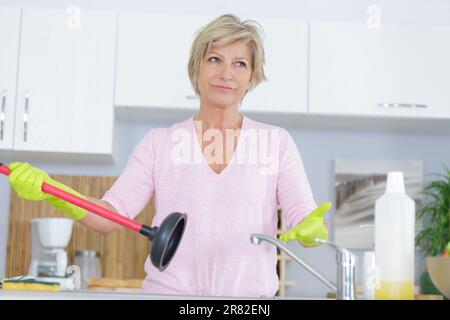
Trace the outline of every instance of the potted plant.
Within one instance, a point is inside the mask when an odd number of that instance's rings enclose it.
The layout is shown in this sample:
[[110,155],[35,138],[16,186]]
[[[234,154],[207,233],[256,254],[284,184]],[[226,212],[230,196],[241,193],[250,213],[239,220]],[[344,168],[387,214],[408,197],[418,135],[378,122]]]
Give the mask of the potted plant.
[[[422,249],[427,257],[442,256],[446,251],[446,247],[450,240],[450,170],[444,163],[445,174],[435,174],[438,178],[432,181],[424,188],[423,193],[424,197],[428,200],[422,207],[419,212],[419,217],[423,223],[423,229],[416,235],[416,245]],[[427,270],[421,276],[420,282],[422,293],[427,294],[441,294],[432,281]]]

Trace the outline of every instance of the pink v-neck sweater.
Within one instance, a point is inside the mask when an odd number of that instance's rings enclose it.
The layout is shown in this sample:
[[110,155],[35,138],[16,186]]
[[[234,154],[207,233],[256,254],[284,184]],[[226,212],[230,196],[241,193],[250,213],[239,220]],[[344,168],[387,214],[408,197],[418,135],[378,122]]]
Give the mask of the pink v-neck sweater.
[[251,233],[261,233],[276,237],[277,225],[277,211],[280,207],[289,227],[295,226],[317,207],[315,203],[299,151],[291,136],[285,129],[255,121],[245,116],[237,145],[230,162],[219,175],[211,169],[202,153],[196,134],[193,116],[168,128],[151,129],[135,147],[122,174],[102,198],[113,206],[121,214],[134,219],[154,196],[156,213],[152,225],[159,226],[165,217],[172,212],[185,212],[188,217],[185,233],[176,254],[168,267],[162,273],[152,265],[148,256],[145,264],[146,278],[142,286],[143,293],[235,297],[274,297],[279,287],[276,268],[277,260],[276,248],[264,241],[259,245],[250,244]]

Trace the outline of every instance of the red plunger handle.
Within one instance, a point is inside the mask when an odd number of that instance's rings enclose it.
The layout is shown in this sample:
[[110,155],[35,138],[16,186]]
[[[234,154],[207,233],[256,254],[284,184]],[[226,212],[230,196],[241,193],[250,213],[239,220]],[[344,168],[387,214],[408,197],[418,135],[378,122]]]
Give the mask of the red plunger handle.
[[[90,212],[94,213],[119,224],[135,231],[140,232],[143,225],[133,220],[88,201],[51,185],[43,182],[42,187],[42,191],[64,200],[84,209]],[[0,173],[9,176],[10,172],[9,167],[5,165],[0,162]]]

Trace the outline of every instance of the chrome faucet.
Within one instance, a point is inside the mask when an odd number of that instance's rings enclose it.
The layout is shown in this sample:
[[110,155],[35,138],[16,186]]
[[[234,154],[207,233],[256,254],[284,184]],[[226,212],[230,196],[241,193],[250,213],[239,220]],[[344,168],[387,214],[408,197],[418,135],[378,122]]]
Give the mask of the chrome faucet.
[[336,257],[337,267],[337,285],[327,279],[314,269],[298,257],[281,241],[273,237],[261,234],[252,234],[250,238],[251,243],[259,245],[262,241],[266,241],[274,245],[284,252],[323,283],[336,292],[336,299],[341,300],[355,300],[355,267],[356,259],[354,255],[346,249],[324,240],[320,239],[316,239],[316,241],[334,247],[337,251]]

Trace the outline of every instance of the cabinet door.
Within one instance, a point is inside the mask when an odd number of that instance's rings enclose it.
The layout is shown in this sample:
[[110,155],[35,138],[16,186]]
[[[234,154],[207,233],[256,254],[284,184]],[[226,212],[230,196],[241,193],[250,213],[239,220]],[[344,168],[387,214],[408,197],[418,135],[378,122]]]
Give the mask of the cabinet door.
[[322,114],[338,114],[438,118],[450,118],[450,91],[448,87],[450,80],[450,27],[386,26],[382,25],[380,29],[369,30],[364,24],[312,22],[310,44],[310,112]]
[[115,104],[124,107],[152,107],[177,108],[197,110],[199,106],[199,101],[195,94],[190,82],[188,74],[188,59],[196,31],[212,20],[212,17],[196,15],[170,15],[131,13],[119,13],[117,70]]
[[14,123],[14,115],[17,73],[17,68],[19,49],[20,23],[20,8],[10,7],[0,7],[0,149],[7,149],[11,150],[13,147]]
[[61,10],[39,9],[23,9],[16,118],[14,147],[16,150],[76,153],[112,154],[112,133],[114,117],[113,108],[114,67],[116,24],[117,18],[115,13],[98,11],[94,12],[82,11],[78,14]]
[[307,106],[307,23],[300,21],[257,18],[255,20],[260,24],[264,32],[264,44],[266,59],[265,71],[268,81],[263,82],[247,94],[243,101],[242,106],[243,111],[282,112],[307,112]]

